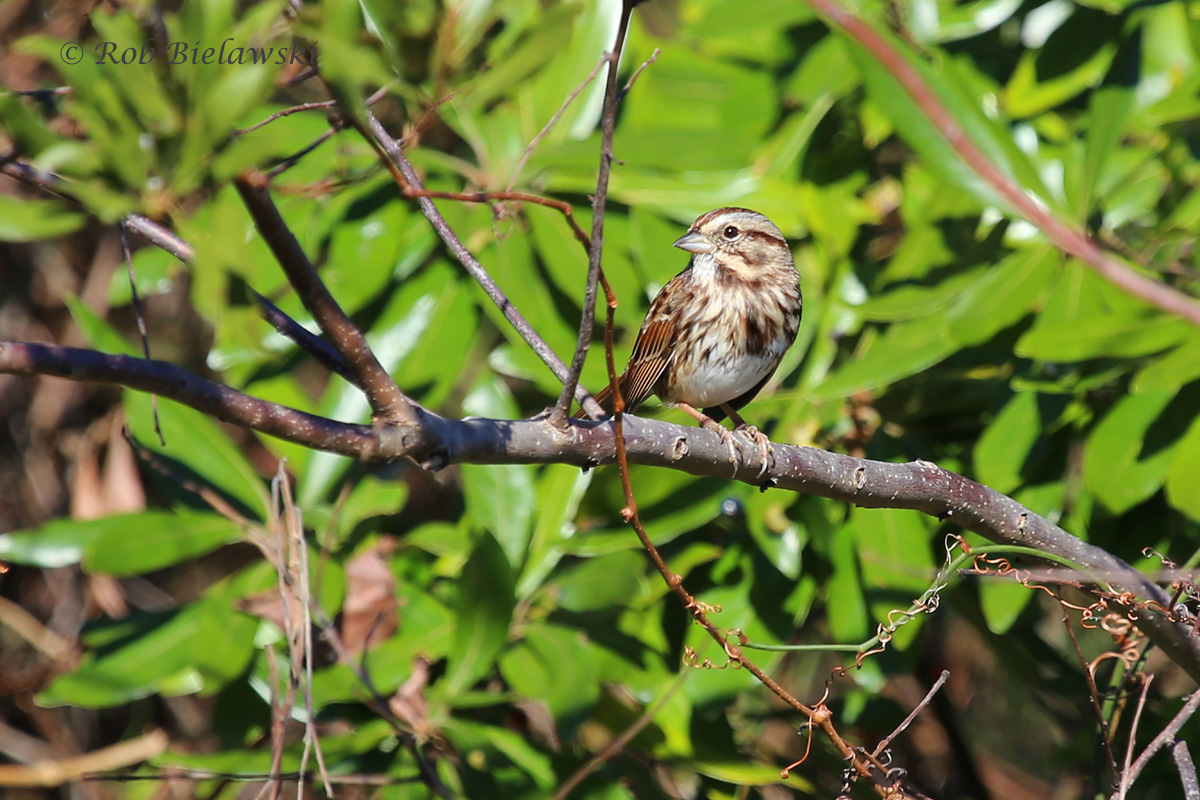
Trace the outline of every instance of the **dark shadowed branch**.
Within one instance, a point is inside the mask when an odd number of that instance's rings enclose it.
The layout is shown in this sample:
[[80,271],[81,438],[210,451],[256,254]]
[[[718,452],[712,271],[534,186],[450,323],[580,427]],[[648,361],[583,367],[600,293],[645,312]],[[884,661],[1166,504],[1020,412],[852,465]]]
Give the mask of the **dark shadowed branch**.
[[356,376],[356,384],[362,388],[377,419],[412,424],[416,422],[415,405],[400,389],[372,352],[363,334],[344,312],[322,281],[300,245],[280,215],[260,175],[250,175],[239,178],[235,184],[261,235],[283,270],[302,303]]

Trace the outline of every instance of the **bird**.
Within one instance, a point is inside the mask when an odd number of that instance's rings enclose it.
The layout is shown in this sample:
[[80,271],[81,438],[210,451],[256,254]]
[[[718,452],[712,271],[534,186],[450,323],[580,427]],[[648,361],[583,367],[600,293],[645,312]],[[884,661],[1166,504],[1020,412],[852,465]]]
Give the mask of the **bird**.
[[[797,337],[803,306],[799,275],[784,235],[765,215],[745,208],[725,207],[703,213],[673,245],[691,254],[688,265],[658,292],[638,333],[628,365],[618,379],[625,412],[634,413],[652,393],[667,406],[677,408],[692,416],[703,427],[720,433],[737,471],[739,459],[730,432],[719,422],[727,417],[759,446],[762,457],[761,478],[772,456],[768,438],[737,413],[762,390]],[[612,411],[611,386],[595,394],[595,400],[607,411]]]

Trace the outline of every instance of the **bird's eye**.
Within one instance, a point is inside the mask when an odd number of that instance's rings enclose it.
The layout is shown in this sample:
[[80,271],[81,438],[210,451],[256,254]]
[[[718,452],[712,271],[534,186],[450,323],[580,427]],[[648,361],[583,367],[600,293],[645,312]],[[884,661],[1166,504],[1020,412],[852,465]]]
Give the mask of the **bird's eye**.
[[723,232],[724,237],[731,240],[737,237],[739,233],[739,229],[732,225],[725,228]]

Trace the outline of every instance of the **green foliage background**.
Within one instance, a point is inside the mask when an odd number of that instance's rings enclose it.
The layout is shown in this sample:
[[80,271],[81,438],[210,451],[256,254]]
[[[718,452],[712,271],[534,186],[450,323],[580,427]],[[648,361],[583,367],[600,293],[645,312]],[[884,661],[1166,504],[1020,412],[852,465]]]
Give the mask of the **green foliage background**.
[[[968,170],[881,65],[797,1],[652,0],[637,9],[621,75],[662,50],[625,97],[618,124],[603,265],[619,296],[617,361],[625,359],[650,298],[686,261],[668,245],[699,212],[742,204],[767,213],[792,240],[806,300],[803,326],[770,391],[746,411],[776,439],[890,460],[927,459],[990,485],[1136,565],[1158,568],[1139,553],[1150,546],[1191,568],[1200,560],[1200,331],[1123,293],[1050,245]],[[458,796],[544,797],[651,705],[663,702],[652,722],[573,796],[598,797],[778,795],[779,768],[803,752],[799,718],[781,712],[747,672],[682,666],[685,644],[720,665],[724,659],[677,607],[623,523],[617,471],[550,466],[463,466],[431,479],[406,463],[375,471],[286,443],[238,438],[196,412],[159,401],[171,477],[146,468],[153,509],[84,523],[64,518],[0,537],[4,562],[168,583],[206,554],[203,589],[165,609],[90,620],[81,633],[87,657],[40,688],[39,705],[99,710],[121,724],[88,740],[97,747],[163,720],[162,697],[205,697],[209,729],[173,733],[172,750],[150,764],[264,773],[270,768],[267,642],[279,642],[277,628],[239,610],[238,602],[275,585],[274,571],[236,548],[243,534],[179,483],[179,474],[207,484],[251,519],[266,520],[270,491],[263,456],[286,458],[311,536],[317,594],[331,618],[341,610],[350,559],[393,536],[400,625],[363,660],[381,694],[396,692],[422,655],[435,666],[425,697],[439,776]],[[247,286],[308,321],[229,183],[235,174],[297,153],[329,128],[321,112],[291,115],[250,133],[234,134],[278,109],[325,96],[315,81],[280,90],[278,66],[165,64],[63,65],[60,39],[36,32],[14,44],[73,90],[50,113],[28,97],[0,97],[1,126],[22,157],[66,177],[78,202],[0,195],[0,240],[69,244],[133,211],[164,217],[197,251],[192,269],[148,245],[134,255],[138,288],[152,313],[160,297],[185,294],[202,342],[169,325],[149,331],[153,350],[256,396],[347,421],[368,416],[360,393],[326,374],[258,319]],[[1199,21],[1196,2],[864,2],[860,12],[904,42],[967,133],[1026,190],[1163,281],[1197,294]],[[288,45],[293,35],[317,41],[323,74],[343,97],[360,98],[391,81],[384,123],[410,135],[409,154],[434,190],[524,188],[573,201],[585,228],[598,159],[599,83],[587,88],[514,177],[525,147],[612,44],[617,10],[613,2],[313,3],[285,23],[282,3],[210,0],[161,14],[170,41]],[[443,414],[518,418],[542,410],[559,388],[352,131],[343,131],[273,181],[274,193],[291,228],[406,393]],[[691,591],[756,642],[860,642],[930,585],[954,526],[909,511],[853,509],[819,498],[635,468],[634,485],[650,532]],[[936,717],[962,749],[952,756],[901,741],[916,778],[941,797],[980,796],[973,780],[1005,770],[1073,794],[1090,780],[1096,736],[1079,663],[1052,607],[1013,582],[955,582],[938,614],[902,627],[887,651],[832,687],[836,723],[868,743],[897,724],[944,662],[960,682]],[[586,260],[558,214],[542,207],[438,205],[511,299],[562,357],[574,346]],[[313,696],[330,770],[411,778],[417,769],[347,667],[323,663],[314,675]],[[103,351],[137,353],[124,270],[114,273],[106,317],[69,294],[61,298],[86,341]],[[839,655],[760,656],[795,694],[816,701]],[[93,10],[85,40],[141,46],[146,6]],[[837,791],[841,764],[822,743],[788,785],[800,793]],[[1177,707],[1183,680],[1156,683],[1141,730],[1156,732]],[[125,391],[125,418],[140,441],[155,442],[149,398]],[[1172,796],[1175,777],[1164,768],[1143,777],[1147,797]],[[593,390],[606,381],[598,348],[582,376]],[[422,784],[398,783],[377,796],[427,796]],[[1089,658],[1111,646],[1104,634],[1081,635]],[[104,785],[111,797],[153,794],[137,785]],[[73,136],[48,121],[59,113],[77,123]],[[298,741],[283,768],[298,766]]]

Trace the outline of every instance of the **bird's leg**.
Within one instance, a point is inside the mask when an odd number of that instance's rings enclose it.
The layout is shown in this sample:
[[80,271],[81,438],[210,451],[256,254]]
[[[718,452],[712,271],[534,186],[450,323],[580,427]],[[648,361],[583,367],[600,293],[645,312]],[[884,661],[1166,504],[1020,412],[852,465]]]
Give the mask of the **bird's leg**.
[[761,460],[761,467],[757,477],[761,480],[774,461],[773,449],[769,438],[756,427],[745,422],[736,411],[727,402],[720,406],[734,423],[735,431],[744,432],[757,444]]
[[677,401],[676,407],[690,415],[704,428],[718,433],[727,448],[734,467],[735,476],[741,462],[734,438],[729,430],[713,419],[689,404]]

